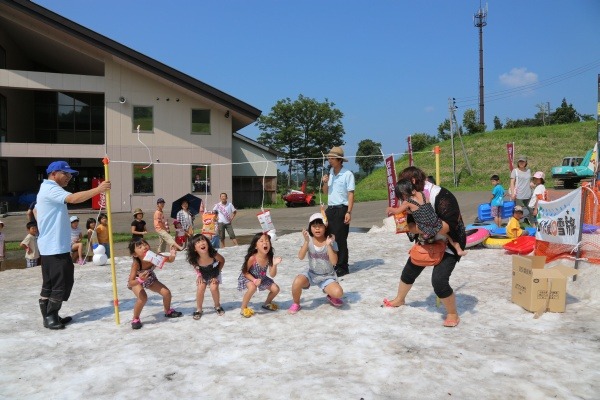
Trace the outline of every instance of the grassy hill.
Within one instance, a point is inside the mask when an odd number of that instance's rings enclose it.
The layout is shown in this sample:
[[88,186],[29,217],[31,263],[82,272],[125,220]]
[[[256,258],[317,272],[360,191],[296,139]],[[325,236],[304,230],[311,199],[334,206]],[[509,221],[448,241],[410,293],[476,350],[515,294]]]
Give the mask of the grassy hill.
[[[552,167],[560,165],[564,156],[583,156],[596,143],[596,120],[580,123],[539,127],[521,128],[498,130],[462,137],[463,142],[473,175],[469,175],[466,161],[463,155],[460,141],[457,136],[454,143],[458,186],[454,187],[453,180],[451,140],[438,143],[440,150],[440,167],[441,185],[455,191],[472,191],[491,190],[490,175],[498,174],[505,189],[509,187],[510,179],[506,143],[515,142],[515,159],[522,154],[528,156],[528,165],[532,172],[540,170],[546,174],[546,185],[552,188],[553,182],[550,172]],[[356,197],[358,201],[380,200],[387,199],[386,182],[386,173],[384,168],[378,168],[369,176],[361,180],[356,187]],[[414,165],[424,170],[427,174],[435,176],[435,158],[432,146],[414,154]],[[397,172],[408,166],[408,156],[404,156],[396,160],[395,167]],[[384,152],[389,151],[397,152],[406,151],[406,142],[401,142],[396,149],[383,149]]]

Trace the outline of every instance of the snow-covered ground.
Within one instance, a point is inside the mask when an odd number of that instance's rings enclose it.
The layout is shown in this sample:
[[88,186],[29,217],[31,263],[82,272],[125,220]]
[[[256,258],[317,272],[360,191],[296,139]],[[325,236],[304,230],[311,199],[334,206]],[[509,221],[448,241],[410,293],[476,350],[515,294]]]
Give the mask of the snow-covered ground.
[[41,277],[39,268],[10,270],[0,273],[0,398],[55,399],[103,398],[256,399],[584,399],[600,398],[600,267],[582,263],[577,281],[569,283],[566,313],[547,313],[538,319],[510,301],[512,257],[501,250],[474,248],[457,266],[450,281],[456,291],[461,323],[457,328],[443,328],[444,308],[437,306],[430,282],[430,268],[422,274],[407,297],[407,305],[397,309],[380,307],[383,297],[393,299],[410,244],[405,235],[396,235],[383,228],[374,228],[368,233],[350,233],[351,274],[341,278],[345,304],[340,310],[331,306],[317,287],[303,292],[301,312],[289,316],[292,279],[307,263],[296,258],[302,240],[300,232],[282,236],[273,243],[276,255],[284,257],[275,279],[282,289],[275,301],[282,307],[276,313],[260,309],[267,293],[256,294],[250,303],[257,315],[246,320],[238,314],[242,295],[236,290],[237,278],[247,246],[230,247],[220,250],[226,261],[220,295],[226,314],[217,317],[207,290],[202,320],[194,321],[191,315],[195,308],[195,274],[182,255],[156,274],[173,292],[173,307],[185,314],[179,319],[165,319],[160,296],[152,294],[142,313],[143,329],[134,332],[130,327],[134,297],[125,284],[131,263],[128,257],[117,258],[116,263],[121,325],[115,324],[110,267],[89,264],[76,268],[76,280],[71,299],[63,305],[61,316],[72,315],[75,321],[59,332],[43,328],[38,305]]

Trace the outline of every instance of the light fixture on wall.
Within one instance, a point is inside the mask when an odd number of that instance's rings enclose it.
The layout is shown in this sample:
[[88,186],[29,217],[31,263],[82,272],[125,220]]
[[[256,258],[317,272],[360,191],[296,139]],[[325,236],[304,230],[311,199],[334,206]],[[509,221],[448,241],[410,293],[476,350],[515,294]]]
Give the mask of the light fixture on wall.
[[159,101],[161,99],[158,97],[156,97],[156,101]]
[[126,99],[124,96],[120,96],[119,99],[119,103],[121,104],[125,104],[127,100]]
[[229,118],[230,114],[230,112],[228,109],[224,115],[225,118]]
[[166,98],[166,101],[170,101],[170,98]]
[[178,98],[176,98],[176,102],[179,102],[181,100]]

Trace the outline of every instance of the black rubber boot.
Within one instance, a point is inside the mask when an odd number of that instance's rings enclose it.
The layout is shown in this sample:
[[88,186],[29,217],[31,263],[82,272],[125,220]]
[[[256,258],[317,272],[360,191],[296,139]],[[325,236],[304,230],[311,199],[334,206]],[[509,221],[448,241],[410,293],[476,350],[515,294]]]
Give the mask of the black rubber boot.
[[39,304],[41,313],[43,317],[43,324],[45,328],[49,328],[48,327],[46,320],[48,304],[48,299],[39,299]]
[[[46,320],[48,303],[48,299],[39,299],[39,304],[41,312],[43,317],[43,321],[44,327],[48,328]],[[72,321],[72,317],[68,316],[64,318],[59,317],[59,321],[64,325]]]
[[60,321],[58,313],[62,305],[62,301],[58,301],[48,300],[48,306],[46,315],[45,320],[47,327],[48,328],[53,330],[64,329],[64,325]]

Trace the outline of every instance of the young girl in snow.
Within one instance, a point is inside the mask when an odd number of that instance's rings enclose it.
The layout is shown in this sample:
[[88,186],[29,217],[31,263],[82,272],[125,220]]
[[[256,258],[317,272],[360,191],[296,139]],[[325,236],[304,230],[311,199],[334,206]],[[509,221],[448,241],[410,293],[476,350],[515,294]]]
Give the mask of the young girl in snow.
[[176,243],[184,248],[186,244],[187,240],[187,236],[186,232],[181,223],[179,220],[175,219],[173,222],[176,234],[175,237],[175,241]]
[[296,276],[292,285],[292,291],[293,303],[288,312],[295,315],[301,308],[300,303],[301,294],[303,289],[307,289],[312,285],[316,285],[327,294],[327,299],[333,306],[338,307],[343,305],[341,298],[343,294],[343,290],[337,280],[334,267],[338,260],[337,251],[337,246],[334,235],[329,235],[321,213],[315,213],[310,216],[308,230],[304,229],[302,231],[304,242],[298,253],[298,259],[303,260],[308,253],[309,260],[309,266],[306,271]]
[[111,257],[111,252],[109,240],[108,223],[108,219],[107,214],[101,213],[98,218],[98,224],[96,228],[96,232],[99,244],[105,247],[106,256],[109,258]]
[[226,313],[220,304],[220,300],[219,285],[222,283],[221,278],[221,271],[224,265],[225,259],[214,248],[211,244],[209,239],[202,234],[197,234],[191,237],[187,249],[187,260],[196,272],[197,278],[196,282],[197,286],[196,299],[197,309],[193,314],[194,320],[199,320],[203,314],[202,307],[206,288],[210,283],[210,290],[214,303],[215,312],[220,316]]
[[531,218],[530,222],[533,226],[537,226],[538,204],[539,200],[548,200],[547,191],[545,187],[545,174],[541,171],[537,171],[533,176],[533,184],[534,188],[532,196],[528,204],[528,208],[532,211],[533,218]]
[[140,315],[143,308],[147,301],[147,296],[146,289],[149,289],[159,294],[163,297],[163,304],[165,313],[165,317],[172,318],[180,317],[182,313],[170,308],[171,300],[171,293],[169,289],[158,280],[153,270],[157,266],[152,262],[157,263],[162,267],[162,263],[175,261],[176,252],[175,248],[171,247],[170,254],[168,258],[148,252],[151,248],[145,239],[132,240],[129,244],[129,250],[133,260],[130,274],[128,278],[127,287],[134,293],[137,298],[133,312],[132,329],[140,329],[142,326]]
[[[248,318],[254,315],[254,310],[247,306],[251,298],[257,290],[267,290],[271,293],[269,293],[262,308],[270,311],[275,311],[279,308],[273,301],[280,289],[278,285],[271,279],[276,276],[278,264],[282,261],[282,257],[274,257],[274,251],[271,245],[270,236],[264,233],[258,233],[253,238],[246,254],[240,275],[238,279],[238,290],[242,291],[248,289],[244,295],[241,306],[241,316]],[[268,272],[271,277],[266,276]]]
[[411,181],[407,179],[402,179],[397,182],[395,189],[396,198],[403,200],[399,207],[387,207],[388,214],[397,214],[405,211],[412,214],[418,228],[421,232],[420,237],[426,241],[433,240],[437,234],[445,236],[450,244],[456,249],[457,255],[462,256],[468,254],[462,248],[447,235],[449,231],[449,225],[438,217],[433,207],[426,198],[423,192],[418,192],[413,189],[413,185]]

